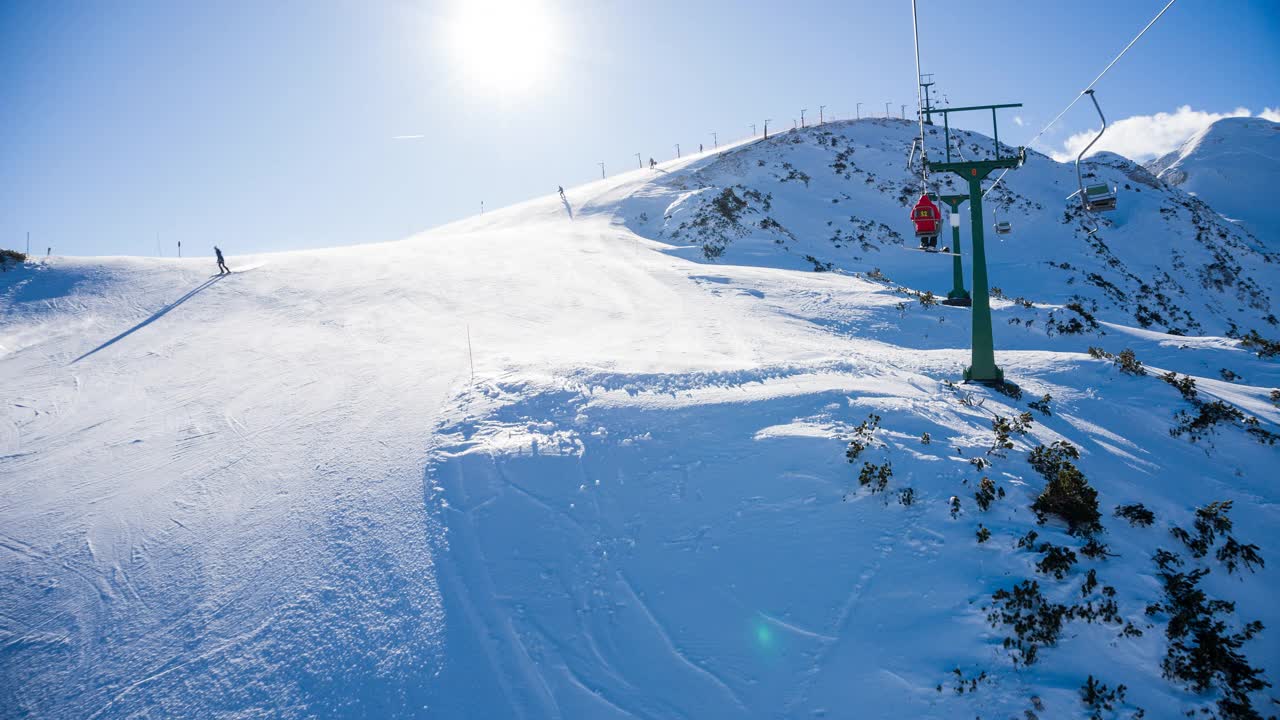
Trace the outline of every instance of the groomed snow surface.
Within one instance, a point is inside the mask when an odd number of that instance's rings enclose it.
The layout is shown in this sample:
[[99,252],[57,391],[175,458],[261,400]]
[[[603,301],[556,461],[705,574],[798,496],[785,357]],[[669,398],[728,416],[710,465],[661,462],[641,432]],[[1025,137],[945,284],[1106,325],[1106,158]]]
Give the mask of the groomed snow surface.
[[[1211,572],[1201,583],[1208,596],[1236,602],[1229,628],[1257,619],[1268,628],[1241,649],[1269,682],[1280,660],[1276,628],[1277,449],[1225,423],[1200,442],[1169,435],[1177,412],[1194,408],[1158,376],[1168,370],[1193,376],[1202,401],[1223,400],[1276,431],[1278,366],[1227,337],[1169,335],[1100,311],[1099,331],[1047,335],[1046,321],[1066,282],[1035,263],[1010,264],[1004,252],[1035,253],[1034,239],[989,244],[994,284],[1021,287],[1033,305],[994,300],[998,361],[1024,397],[957,383],[969,353],[969,309],[924,305],[896,284],[866,276],[873,267],[944,297],[951,284],[951,259],[885,248],[866,260],[829,251],[837,272],[814,273],[743,240],[750,264],[705,262],[697,245],[665,243],[664,207],[678,214],[704,172],[771,157],[762,145],[729,148],[613,178],[390,244],[227,259],[236,273],[211,277],[212,259],[58,258],[0,275],[0,717],[58,718],[209,717],[678,718],[1074,718],[1089,717],[1079,691],[1089,675],[1129,692],[1105,717],[1172,718],[1221,698],[1161,677],[1167,615],[1144,612],[1165,597],[1151,555],[1162,547]],[[1098,491],[1108,557],[1080,560],[1061,580],[1036,570],[1041,555],[1014,545],[1027,532],[1079,552],[1085,542],[1054,520],[1039,526],[1029,506],[1046,483],[1026,461],[1030,448],[1063,439],[1080,448],[1079,467]],[[1120,622],[1072,620],[1029,667],[1002,644],[1013,628],[988,622],[993,593],[1027,578],[1055,602],[1098,601],[1102,585],[1115,587]],[[1169,528],[1192,528],[1196,507],[1230,499],[1233,537],[1258,545],[1269,566],[1230,573],[1212,555],[1195,559]],[[993,416],[1014,417],[1046,393],[1053,399],[1008,451],[991,453]],[[903,130],[870,122],[841,124],[841,136],[868,146]],[[1149,373],[1136,377],[1085,351],[1133,349]],[[859,425],[874,413],[879,427],[855,464],[844,454]],[[863,461],[893,467],[883,493],[858,485]],[[1156,515],[1152,527],[1131,527],[1112,508],[1140,501]],[[973,498],[983,476],[1005,492],[983,512]],[[1230,308],[1200,319],[1211,328],[1263,310]],[[1257,283],[1274,293],[1277,275],[1259,260]],[[1264,715],[1274,706],[1270,689],[1253,696]],[[816,189],[845,187],[810,170]],[[1081,592],[1091,568],[1100,588]]]

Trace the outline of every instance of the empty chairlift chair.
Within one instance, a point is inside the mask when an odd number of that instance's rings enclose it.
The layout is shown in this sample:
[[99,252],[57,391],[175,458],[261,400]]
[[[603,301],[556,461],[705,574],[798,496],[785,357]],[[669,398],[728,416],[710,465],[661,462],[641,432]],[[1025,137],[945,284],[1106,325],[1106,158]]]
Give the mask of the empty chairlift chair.
[[1092,212],[1107,211],[1115,210],[1117,205],[1117,198],[1116,189],[1105,184],[1093,184],[1084,188],[1084,202],[1086,209]]
[[997,221],[994,227],[996,234],[1005,235],[1011,234],[1012,230],[1011,223],[1008,221]]
[[1101,120],[1102,127],[1097,136],[1079,153],[1076,162],[1079,190],[1078,190],[1084,210],[1090,213],[1115,210],[1117,206],[1117,188],[1109,186],[1104,183],[1095,183],[1086,187],[1083,181],[1083,176],[1080,164],[1083,157],[1094,144],[1102,137],[1107,127],[1107,123],[1094,94],[1094,90],[1090,89],[1085,91],[1093,102]]

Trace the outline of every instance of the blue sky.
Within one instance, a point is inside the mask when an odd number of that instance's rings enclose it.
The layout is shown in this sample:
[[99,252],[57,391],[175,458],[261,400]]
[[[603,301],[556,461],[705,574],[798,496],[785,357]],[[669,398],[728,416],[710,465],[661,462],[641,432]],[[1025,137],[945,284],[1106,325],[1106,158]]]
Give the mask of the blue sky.
[[[476,213],[482,199],[490,209],[598,178],[600,160],[610,172],[635,167],[635,152],[661,160],[711,141],[738,138],[766,117],[787,128],[802,108],[850,117],[860,101],[866,113],[915,104],[909,0],[815,2],[544,0],[546,16],[497,50],[449,36],[455,1],[223,0],[219,2],[0,0],[0,246],[23,248],[29,230],[33,247],[73,255],[173,253],[179,239],[189,255],[219,243],[229,254],[388,240]],[[1025,142],[1084,86],[1163,4],[1161,0],[1076,0],[1065,2],[920,0],[923,66],[952,103],[1022,102],[1024,126],[1002,125],[1002,140]],[[1280,1],[1181,0],[1098,86],[1098,95],[1112,119],[1190,108],[1215,113],[1280,107]],[[546,69],[529,91],[475,79],[478,69],[499,68],[512,43],[537,49],[531,62]],[[1090,108],[1079,104],[1042,142],[1058,149],[1069,135],[1097,124]],[[511,75],[528,68],[506,63]]]

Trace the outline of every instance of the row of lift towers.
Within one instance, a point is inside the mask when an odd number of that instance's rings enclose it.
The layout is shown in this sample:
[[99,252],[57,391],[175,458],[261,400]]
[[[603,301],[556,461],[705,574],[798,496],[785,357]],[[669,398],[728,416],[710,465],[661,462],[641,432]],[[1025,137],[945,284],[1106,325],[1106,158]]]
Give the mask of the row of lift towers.
[[[972,307],[971,362],[964,372],[964,381],[992,385],[1004,384],[1004,373],[995,363],[993,334],[984,239],[983,198],[982,182],[995,171],[1019,168],[1026,160],[1026,148],[1019,146],[1013,154],[1002,154],[999,138],[997,110],[1021,107],[1019,103],[937,108],[930,103],[929,89],[933,84],[931,75],[921,75],[920,80],[924,101],[921,110],[925,124],[932,126],[934,113],[943,115],[945,158],[942,162],[930,161],[924,147],[921,160],[929,173],[954,173],[968,184],[968,193],[935,195],[926,191],[912,213],[912,219],[917,222],[917,236],[925,235],[917,218],[922,203],[932,204],[929,199],[939,199],[949,207],[952,235],[953,287],[943,302],[948,305]],[[949,120],[951,113],[990,111],[994,144],[994,157],[982,160],[952,159]],[[1102,121],[1102,128],[1092,142],[1082,150],[1076,161],[1081,203],[1086,213],[1114,210],[1116,206],[1116,189],[1103,184],[1084,185],[1079,161],[1104,133],[1107,124],[1091,88],[1087,91]],[[972,244],[972,294],[965,290],[962,273],[959,210],[965,201],[969,201]],[[1008,234],[1012,229],[1007,220],[995,224],[997,234]],[[938,220],[935,206],[933,229],[935,248]]]

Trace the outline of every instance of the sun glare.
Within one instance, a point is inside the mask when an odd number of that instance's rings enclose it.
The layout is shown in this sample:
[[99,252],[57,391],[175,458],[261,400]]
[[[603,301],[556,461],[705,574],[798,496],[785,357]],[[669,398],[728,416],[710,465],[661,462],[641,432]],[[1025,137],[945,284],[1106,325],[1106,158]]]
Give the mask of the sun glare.
[[552,9],[543,0],[457,0],[443,25],[444,42],[458,79],[472,93],[513,99],[534,93],[549,83],[560,41]]

